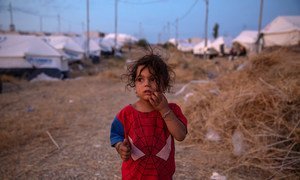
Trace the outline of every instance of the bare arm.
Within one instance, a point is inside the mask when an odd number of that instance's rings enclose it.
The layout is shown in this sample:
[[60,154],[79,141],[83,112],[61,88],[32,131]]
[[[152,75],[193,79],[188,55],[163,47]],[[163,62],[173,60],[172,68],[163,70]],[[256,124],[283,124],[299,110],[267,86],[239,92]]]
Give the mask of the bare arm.
[[163,94],[156,92],[155,91],[149,100],[152,105],[154,108],[155,109],[159,111],[164,119],[168,129],[172,136],[178,141],[182,141],[185,139],[187,132],[187,130],[185,126],[181,121],[168,106],[168,102],[166,98]]

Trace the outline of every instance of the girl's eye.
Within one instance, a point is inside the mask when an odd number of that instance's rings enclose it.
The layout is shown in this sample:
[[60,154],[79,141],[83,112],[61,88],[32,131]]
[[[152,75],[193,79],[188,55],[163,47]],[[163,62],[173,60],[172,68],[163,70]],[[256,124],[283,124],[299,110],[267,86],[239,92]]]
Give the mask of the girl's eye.
[[144,80],[140,77],[139,77],[135,80],[138,82],[142,82]]
[[148,80],[151,82],[154,82],[155,80],[156,79],[152,77]]

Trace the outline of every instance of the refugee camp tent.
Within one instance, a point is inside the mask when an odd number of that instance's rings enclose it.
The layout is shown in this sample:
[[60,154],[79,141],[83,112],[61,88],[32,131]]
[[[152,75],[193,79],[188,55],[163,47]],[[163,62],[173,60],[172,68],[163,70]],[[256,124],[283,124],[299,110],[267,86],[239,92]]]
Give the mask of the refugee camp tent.
[[278,16],[262,30],[264,47],[277,46],[287,46],[296,45],[300,43],[300,16]]
[[[98,56],[98,58],[101,54],[101,49],[99,45],[95,39],[89,39],[89,54],[93,56]],[[77,43],[78,44],[79,44],[81,48],[85,50],[85,53],[87,53],[87,37],[83,36],[76,36],[71,38]]]
[[122,47],[126,44],[129,45],[133,44],[137,42],[137,39],[134,37],[130,35],[124,34],[118,34],[116,43],[115,40],[115,34],[113,33],[112,33],[105,35],[105,37],[100,39],[99,38],[99,43],[101,50],[101,54],[104,55],[111,55],[113,54],[115,49],[118,51],[121,51]]
[[169,43],[175,46],[176,46],[178,42],[177,41],[175,38],[170,38],[172,39],[169,39],[167,43]]
[[[124,46],[126,44],[132,44],[137,42],[138,41],[137,38],[134,37],[130,35],[126,34],[123,34],[121,33],[117,35],[117,42],[122,46]],[[114,33],[110,33],[106,35],[105,35],[104,39],[111,39],[115,40],[115,35]]]
[[258,32],[256,31],[246,30],[244,31],[243,31],[231,42],[236,43],[237,43],[246,49],[247,52],[254,52],[256,49],[256,44],[258,36]]
[[181,39],[177,41],[177,48],[179,51],[186,52],[193,52],[193,49],[196,44],[197,43],[191,43],[186,39]]
[[32,78],[42,72],[50,76],[61,78],[63,74],[67,74],[69,69],[67,61],[63,60],[61,54],[39,38],[34,36],[24,35],[10,35],[2,34],[0,37],[0,73],[19,75],[23,75],[25,72],[31,78]]
[[202,41],[194,46],[193,50],[193,54],[196,55],[203,55],[205,51],[207,54],[211,53],[207,50],[210,48],[211,48],[211,41],[209,40],[207,40],[207,45],[205,48],[205,40]]
[[[99,43],[101,50],[101,54],[106,55],[111,55],[113,54],[113,50],[115,47],[115,40],[111,38],[101,38],[100,40],[99,38]],[[118,42],[117,43],[116,49],[121,49],[122,45]]]
[[232,38],[230,37],[219,36],[218,38],[214,40],[211,44],[211,48],[215,49],[219,54],[220,55],[229,54],[231,47],[232,42]]
[[83,59],[84,53],[84,49],[71,38],[66,36],[60,35],[56,36],[46,36],[42,37],[43,40],[60,52],[63,56],[66,59],[70,62],[75,61],[79,61]]

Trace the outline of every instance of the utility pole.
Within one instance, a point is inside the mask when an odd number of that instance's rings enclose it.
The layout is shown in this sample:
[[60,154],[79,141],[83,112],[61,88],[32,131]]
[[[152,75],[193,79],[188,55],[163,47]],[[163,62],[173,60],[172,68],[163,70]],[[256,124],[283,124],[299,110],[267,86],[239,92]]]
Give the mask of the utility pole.
[[40,32],[43,32],[43,18],[41,14],[40,17]]
[[158,33],[158,44],[162,43],[161,42],[161,33]]
[[89,59],[89,43],[90,39],[89,24],[90,23],[89,20],[90,22],[89,17],[89,0],[86,1],[87,5],[87,30],[86,37],[87,35],[86,50],[87,50],[86,53],[87,59]]
[[59,13],[57,17],[58,23],[58,31],[60,34],[61,30],[61,24],[60,17]]
[[176,37],[175,44],[177,48],[178,42],[178,37],[179,39],[178,34],[179,36],[178,31],[178,18],[176,18],[176,30],[175,35]]
[[204,55],[204,59],[207,59],[206,55],[207,57],[207,51],[206,53],[207,49],[207,41],[208,40],[207,37],[208,39],[207,34],[208,29],[207,31],[208,27],[208,10],[209,0],[205,0],[206,6],[206,11],[205,26],[205,42]]
[[170,34],[170,22],[167,22],[167,41],[169,41],[171,35]]
[[115,40],[114,44],[115,46],[114,55],[116,55],[117,46],[117,42],[118,34],[117,28],[118,14],[118,0],[115,0]]
[[140,21],[139,26],[139,38],[142,39],[143,37],[143,32],[142,23]]
[[13,14],[12,7],[11,3],[9,3],[9,7],[10,17],[10,31],[15,31],[15,25],[13,23]]
[[86,33],[85,32],[85,23],[83,22],[81,23],[82,29],[82,34]]
[[262,21],[263,7],[263,0],[260,0],[260,11],[258,24],[258,28],[257,43],[256,41],[257,45],[257,49],[256,50],[258,54],[260,50],[260,45],[259,41],[260,43],[261,33],[261,25]]

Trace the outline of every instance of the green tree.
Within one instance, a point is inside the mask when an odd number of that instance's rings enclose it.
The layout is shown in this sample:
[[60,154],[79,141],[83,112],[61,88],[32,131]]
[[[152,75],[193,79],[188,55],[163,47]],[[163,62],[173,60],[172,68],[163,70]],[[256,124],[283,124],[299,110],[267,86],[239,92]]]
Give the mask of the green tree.
[[138,46],[145,48],[147,47],[149,43],[148,42],[146,39],[139,39],[137,43]]
[[213,36],[215,39],[218,38],[219,32],[219,24],[217,23],[216,22],[213,28]]

